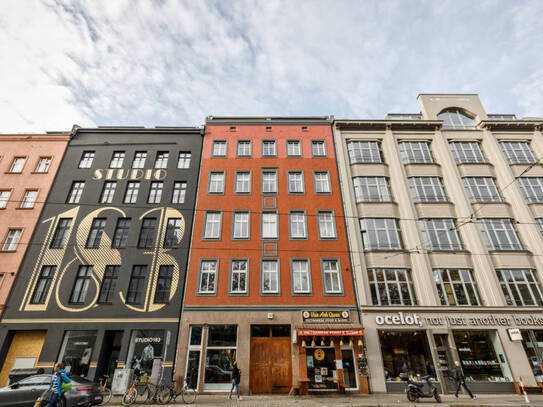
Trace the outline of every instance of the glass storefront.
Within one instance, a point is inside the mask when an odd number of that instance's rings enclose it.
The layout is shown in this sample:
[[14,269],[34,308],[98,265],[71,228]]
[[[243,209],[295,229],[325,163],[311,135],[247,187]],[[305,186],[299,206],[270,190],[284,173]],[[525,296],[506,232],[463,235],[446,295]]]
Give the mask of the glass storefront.
[[232,379],[233,362],[236,360],[237,340],[237,325],[210,325],[208,329],[207,344],[205,361],[204,384],[204,390],[229,390],[231,385]]
[[337,382],[333,380],[337,375],[335,359],[335,349],[332,347],[308,347],[306,350],[306,354],[307,374],[310,381],[309,386],[309,390],[337,390]]
[[537,382],[543,382],[543,331],[539,330],[523,330],[522,333],[523,341],[523,345],[531,366],[534,375]]
[[65,369],[75,375],[86,377],[89,370],[89,366],[97,335],[97,331],[90,330],[86,331],[66,331],[58,360],[64,363]]
[[133,330],[131,336],[127,360],[130,364],[129,367],[135,370],[135,373],[147,376],[151,376],[153,361],[154,357],[158,357],[163,356],[164,330]]

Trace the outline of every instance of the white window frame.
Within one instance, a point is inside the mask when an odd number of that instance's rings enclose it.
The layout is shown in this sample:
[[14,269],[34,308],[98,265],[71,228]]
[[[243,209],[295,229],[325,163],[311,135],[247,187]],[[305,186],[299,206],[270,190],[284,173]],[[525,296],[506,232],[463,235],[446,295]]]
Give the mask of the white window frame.
[[380,142],[374,141],[355,140],[347,142],[347,147],[350,163],[350,164],[367,163],[383,163],[383,158],[380,146]]
[[[36,173],[47,173],[49,170],[52,161],[52,157],[40,157],[34,171]],[[45,165],[42,164],[45,162]]]
[[[312,293],[312,287],[310,265],[309,259],[303,259],[295,258],[290,261],[291,272],[292,288],[292,295],[307,295]],[[299,269],[299,265],[306,266]]]
[[[239,240],[246,240],[250,239],[250,211],[234,211],[232,215],[232,239]],[[247,232],[243,234],[237,234],[238,231]]]
[[467,141],[463,142],[457,141],[459,142],[450,142],[449,145],[454,158],[457,164],[485,163],[487,162],[486,158],[482,150],[480,143],[475,141]]
[[204,228],[202,236],[204,240],[221,240],[222,220],[222,212],[218,211],[206,211],[204,221]]
[[287,174],[288,194],[305,194],[305,187],[304,176],[303,171],[299,170],[294,171],[288,171]]
[[286,141],[287,153],[287,157],[302,157],[302,149],[301,140],[297,139],[291,139]]
[[392,196],[389,182],[387,177],[353,177],[353,185],[356,202],[392,202]]
[[501,141],[499,144],[509,164],[532,164],[536,162],[536,159],[530,146],[530,143],[525,141]]
[[[321,259],[321,267],[322,271],[323,285],[324,295],[342,295],[344,294],[342,281],[341,270],[339,259]],[[333,285],[337,282],[337,290]],[[332,283],[332,287],[329,286],[329,282]],[[328,264],[331,267],[327,267]],[[332,280],[336,280],[335,282]]]
[[[209,259],[200,259],[199,270],[197,293],[199,295],[215,295],[217,291],[218,270],[219,266],[219,259]],[[206,290],[202,290],[202,284],[204,273],[207,277]],[[211,290],[209,280],[210,276],[213,276],[213,286]],[[207,265],[209,264],[210,268],[204,269],[204,264]],[[210,266],[213,265],[213,267]]]
[[[261,239],[279,239],[279,226],[278,213],[275,211],[261,211]],[[268,229],[265,225],[269,225],[271,232],[271,227],[273,226],[274,233],[267,233]]]
[[235,176],[235,187],[234,194],[251,194],[251,171],[236,171]]
[[[537,277],[537,273],[532,269],[497,269],[497,273],[500,284],[507,302],[508,306],[520,306],[541,307],[543,304],[543,294],[540,283]],[[531,297],[532,303],[527,303],[526,298],[522,296],[523,290],[518,286],[522,286],[529,291]],[[522,276],[522,280],[519,279],[519,271]]]
[[331,186],[331,182],[330,175],[329,171],[325,170],[319,170],[313,172],[314,182],[314,188],[315,194],[332,194]]
[[422,176],[424,177],[409,177],[408,180],[409,187],[413,202],[419,203],[428,202],[447,202],[447,197],[442,179],[439,177]]
[[224,194],[225,182],[225,171],[209,171],[208,191],[207,189],[208,194]]
[[[280,265],[278,259],[261,259],[261,295],[280,295]],[[276,288],[272,289],[265,290],[264,284],[267,274],[274,277]],[[276,268],[266,270],[264,264],[275,264]]]
[[226,157],[227,153],[227,141],[225,140],[213,140],[212,145],[212,157]]
[[337,239],[337,234],[334,210],[317,210],[317,219],[319,239],[324,240],[332,240]]
[[403,246],[401,237],[400,228],[398,224],[398,220],[394,218],[360,218],[360,225],[364,248],[366,251],[377,250],[402,250]]
[[430,146],[430,142],[426,141],[400,141],[399,144],[399,149],[401,157],[403,164],[430,164],[434,162]]
[[[522,250],[524,249],[512,220],[508,218],[481,218],[477,220],[487,248],[490,251],[511,251]],[[506,237],[506,242],[500,241],[500,236]]]
[[[373,305],[384,306],[398,306],[405,305],[409,306],[417,304],[416,295],[410,269],[404,268],[368,268],[368,275],[372,300]],[[399,302],[392,303],[391,292],[396,292],[399,296]],[[401,286],[405,286],[409,295],[409,299],[404,298],[404,293]],[[379,272],[383,275],[383,280],[378,280],[377,276]],[[393,273],[395,278],[388,279],[388,273]]]
[[[261,184],[262,184],[261,188],[262,194],[277,194],[278,188],[278,179],[277,170],[273,169],[263,169],[261,175]],[[265,187],[267,185],[272,186],[274,187],[266,191]],[[268,179],[265,178],[269,175],[273,175],[273,180],[271,177]]]
[[[434,268],[433,273],[436,286],[438,290],[438,295],[442,306],[480,306],[481,303],[476,281],[473,275],[473,269]],[[462,291],[465,297],[469,302],[465,304],[459,304],[458,294],[458,290]],[[467,287],[471,287],[471,290],[475,298],[475,304],[471,304],[471,296]],[[454,300],[454,304],[450,304],[449,297],[452,293]],[[454,280],[453,272],[457,271],[459,278]],[[446,279],[442,278],[444,273],[446,275]]]
[[111,169],[117,169],[122,168],[126,154],[125,155],[125,151],[113,151],[109,165],[110,170]]
[[4,209],[6,208],[10,198],[11,194],[11,190],[0,190],[0,209]]
[[12,163],[10,167],[9,173],[21,173],[23,170],[26,163],[27,158],[25,157],[14,157]]
[[2,251],[6,252],[9,251],[14,251],[16,250],[22,234],[22,229],[18,228],[12,228],[14,229],[9,229],[2,247]]
[[462,179],[466,193],[470,202],[473,203],[502,202],[503,200],[496,183],[494,177],[463,177]]
[[527,203],[543,203],[543,177],[521,177],[516,179],[517,181],[521,190],[522,190],[524,196]]
[[419,220],[420,228],[424,245],[427,250],[436,251],[456,251],[463,250],[463,245],[456,227],[456,221],[452,218],[425,218]]
[[[230,267],[229,290],[229,295],[245,295],[248,293],[249,273],[249,259],[245,258],[234,258],[230,260]],[[239,276],[244,275],[245,277],[245,289],[243,290],[238,289],[234,290],[233,284],[235,275]],[[239,269],[235,270],[234,267],[235,264],[245,264],[245,269]]]
[[237,143],[237,150],[236,148],[237,157],[251,157],[252,155],[252,141],[250,140],[238,140]]
[[30,209],[34,207],[39,191],[34,189],[27,189],[29,190],[25,190],[25,193],[23,198],[20,204],[20,208],[26,209]]
[[[264,157],[276,157],[277,155],[277,141],[275,140],[268,139],[264,139],[261,144],[262,152],[261,156]],[[272,147],[269,146],[274,146]]]
[[301,210],[290,210],[289,213],[289,225],[290,239],[292,240],[307,239],[308,236],[307,231],[307,220],[305,211]]

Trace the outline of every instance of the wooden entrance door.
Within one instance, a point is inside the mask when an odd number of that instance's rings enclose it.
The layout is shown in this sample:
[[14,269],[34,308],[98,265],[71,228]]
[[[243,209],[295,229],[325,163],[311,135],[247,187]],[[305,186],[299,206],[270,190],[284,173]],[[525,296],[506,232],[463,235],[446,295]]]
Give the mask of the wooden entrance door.
[[250,363],[250,387],[253,394],[274,393],[288,393],[292,385],[292,364],[290,355],[291,349],[290,338],[261,337],[251,338]]

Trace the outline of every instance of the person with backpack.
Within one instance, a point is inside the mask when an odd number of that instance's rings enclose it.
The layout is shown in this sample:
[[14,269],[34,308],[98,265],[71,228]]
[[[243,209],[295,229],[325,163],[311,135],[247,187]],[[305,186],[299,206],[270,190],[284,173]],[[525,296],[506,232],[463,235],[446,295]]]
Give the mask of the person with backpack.
[[460,390],[460,389],[462,385],[472,399],[476,398],[472,393],[470,389],[466,384],[465,377],[459,361],[455,361],[455,365],[453,369],[453,377],[456,384],[456,390],[455,397],[458,398],[458,394]]
[[232,399],[232,393],[235,387],[237,398],[238,400],[242,400],[239,390],[239,385],[240,381],[241,371],[238,367],[238,365],[237,361],[233,361],[232,382],[232,386],[229,394],[228,399]]
[[[68,376],[67,372],[63,369],[63,365],[60,361],[54,365],[54,373],[51,379],[51,383],[48,391],[52,392],[49,400],[46,407],[56,407],[57,403],[60,399],[63,393],[63,383],[70,384],[71,380]],[[68,390],[66,384],[64,392]]]

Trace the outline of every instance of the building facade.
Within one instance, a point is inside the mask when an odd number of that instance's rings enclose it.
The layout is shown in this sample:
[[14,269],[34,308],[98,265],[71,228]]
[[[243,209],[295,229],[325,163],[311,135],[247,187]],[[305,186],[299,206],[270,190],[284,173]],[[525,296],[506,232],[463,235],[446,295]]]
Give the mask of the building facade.
[[28,249],[2,319],[2,373],[4,378],[13,366],[12,360],[28,357],[28,349],[33,348],[33,367],[52,368],[54,362],[61,361],[74,373],[95,381],[104,374],[112,375],[116,367],[136,368],[149,376],[156,359],[161,359],[165,377],[171,377],[189,248],[199,169],[203,130],[196,128],[137,128],[127,127],[84,129],[74,126],[70,142]]
[[460,361],[464,372],[476,392],[512,392],[520,376],[527,386],[543,382],[543,298],[541,287],[543,276],[543,167],[540,160],[543,156],[542,119],[518,119],[513,115],[492,115],[486,113],[477,95],[423,95],[418,96],[421,114],[390,114],[383,120],[337,120],[334,124],[334,134],[358,299],[367,346],[371,390],[375,392],[403,392],[400,373],[437,375],[443,392],[453,391],[449,373],[455,360]]
[[361,328],[356,307],[330,118],[227,118],[209,117],[206,122],[201,172],[175,374],[178,379],[188,377],[190,385],[202,392],[224,392],[230,390],[232,363],[237,359],[242,372],[240,386],[242,393],[287,393],[295,386],[301,391],[367,391],[366,381],[358,367],[364,356]]

